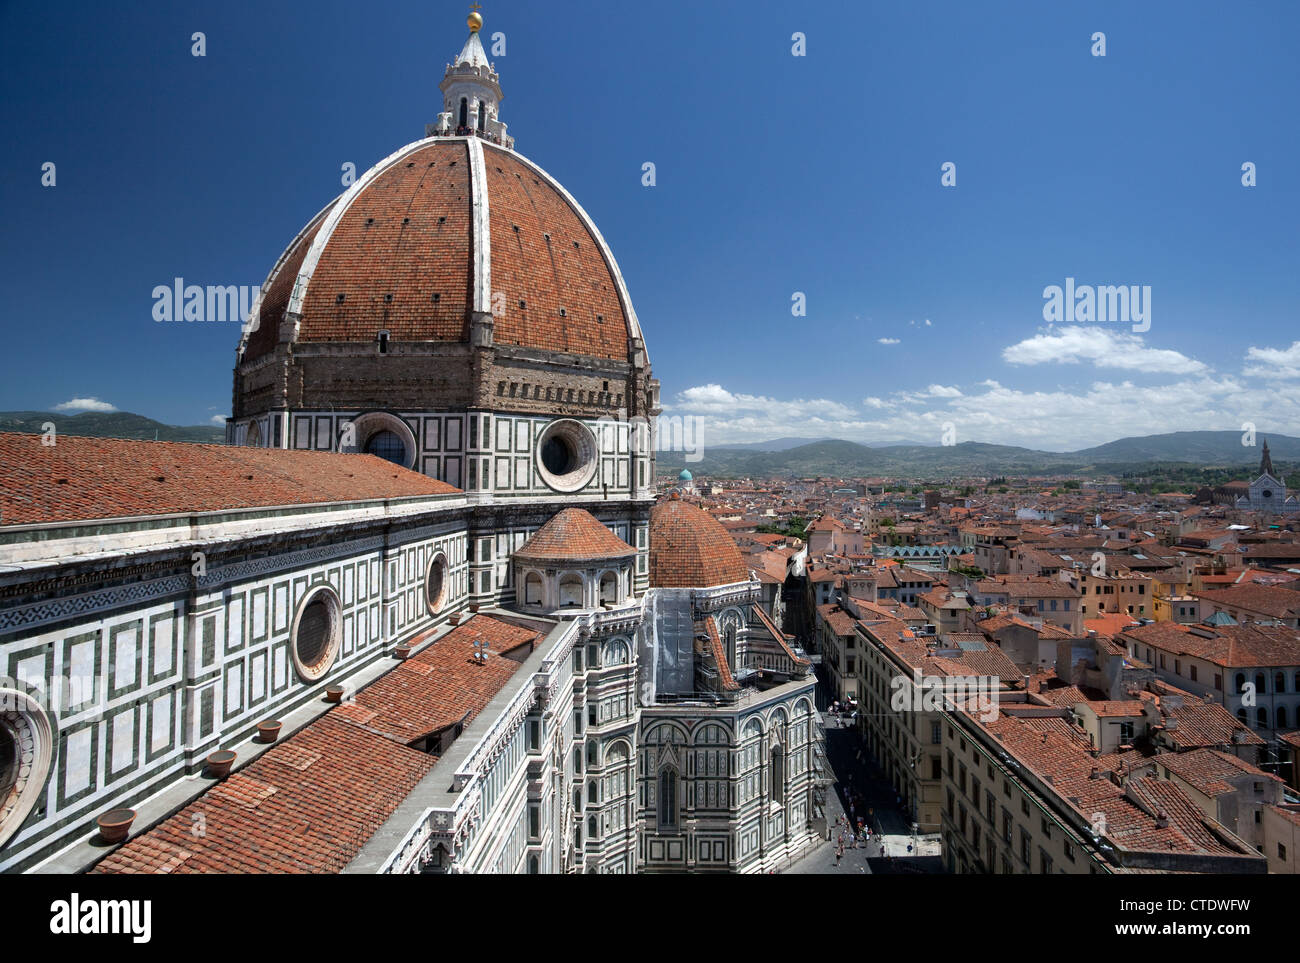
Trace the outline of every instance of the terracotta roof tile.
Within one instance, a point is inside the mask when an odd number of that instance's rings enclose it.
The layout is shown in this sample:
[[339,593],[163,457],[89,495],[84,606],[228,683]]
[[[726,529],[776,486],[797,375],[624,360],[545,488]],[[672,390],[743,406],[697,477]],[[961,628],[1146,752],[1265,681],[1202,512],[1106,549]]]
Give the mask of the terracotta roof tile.
[[718,522],[700,509],[682,500],[674,493],[673,497],[662,499],[652,509],[650,523],[649,575],[651,587],[668,588],[706,587],[748,581],[749,572],[735,543]]
[[444,482],[399,467],[372,455],[238,447],[221,445],[142,441],[58,435],[56,445],[45,447],[37,434],[0,433],[0,524],[9,525],[295,505],[453,493],[459,491]]
[[568,508],[559,512],[538,529],[528,541],[513,554],[515,558],[544,561],[608,559],[635,556],[637,551],[617,536],[607,527],[588,512],[580,508]]

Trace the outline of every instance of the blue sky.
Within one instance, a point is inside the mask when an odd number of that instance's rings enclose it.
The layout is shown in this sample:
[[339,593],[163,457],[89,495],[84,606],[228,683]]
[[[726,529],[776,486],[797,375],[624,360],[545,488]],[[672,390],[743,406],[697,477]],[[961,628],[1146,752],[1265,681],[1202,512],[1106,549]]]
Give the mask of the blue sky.
[[[522,152],[558,177],[594,217],[618,258],[640,317],[668,413],[706,416],[705,444],[793,435],[936,441],[949,424],[958,438],[1066,450],[1133,434],[1257,425],[1261,431],[1300,434],[1300,131],[1295,122],[1300,66],[1294,55],[1300,5],[1288,2],[1004,3],[523,3],[487,2],[484,34],[506,33],[506,56],[493,56],[506,94],[501,113]],[[437,81],[464,41],[466,3],[232,3],[0,4],[0,119],[10,147],[0,157],[0,297],[7,351],[0,409],[50,409],[82,398],[184,425],[227,414],[238,324],[155,323],[151,290],[179,275],[191,283],[258,285],[302,224],[340,190],[341,164],[364,169],[422,133],[438,111]],[[1151,288],[1151,326],[1043,321],[1043,290],[1072,276],[1081,285],[1137,285]],[[192,32],[205,32],[206,57],[191,57]],[[656,164],[657,186],[641,186],[643,162]],[[956,187],[940,185],[943,163],[956,164]],[[1092,57],[1094,31],[1106,33],[1106,57]],[[807,316],[791,316],[793,293],[806,295]],[[56,163],[56,186],[41,186],[44,162]],[[1257,186],[1241,185],[1244,162],[1256,164]],[[806,56],[792,56],[793,33],[806,35]]]

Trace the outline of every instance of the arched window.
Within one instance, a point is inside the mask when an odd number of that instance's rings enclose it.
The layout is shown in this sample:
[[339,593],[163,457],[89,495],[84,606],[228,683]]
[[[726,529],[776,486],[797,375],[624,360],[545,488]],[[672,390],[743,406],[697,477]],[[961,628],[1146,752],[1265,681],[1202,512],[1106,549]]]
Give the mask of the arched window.
[[1267,711],[1264,707],[1257,708],[1257,728],[1264,729],[1268,728],[1268,716]]
[[1245,691],[1246,677],[1244,673],[1237,673],[1235,680],[1236,690],[1239,695]]
[[1284,673],[1280,671],[1275,672],[1274,689],[1275,693],[1284,693],[1286,690]]
[[1248,717],[1244,708],[1238,709],[1236,714],[1239,721],[1244,725],[1248,725]]
[[594,816],[588,817],[588,838],[592,840],[599,838],[597,818]]
[[484,128],[486,110],[484,102],[480,101],[477,108],[477,122],[476,126],[478,131],[482,132]]
[[771,763],[770,767],[771,783],[770,795],[773,802],[784,804],[784,753],[782,747],[776,745],[771,752]]
[[726,626],[725,633],[725,647],[726,657],[730,666],[734,669],[736,666],[736,660],[737,650],[736,646],[737,638],[737,628],[735,623],[731,622]]
[[543,585],[541,576],[534,572],[529,572],[525,579],[524,594],[524,601],[526,605],[543,605]]
[[669,767],[661,770],[659,776],[658,824],[660,831],[675,831],[678,823],[678,775],[675,769]]
[[618,579],[615,573],[611,572],[606,572],[601,577],[599,590],[600,594],[600,601],[603,603],[616,603],[618,600]]
[[1287,725],[1287,712],[1285,706],[1279,706],[1276,710],[1276,720],[1278,729],[1284,729]]
[[573,761],[574,771],[579,774],[582,770],[582,755],[579,747],[575,746],[573,750]]
[[582,807],[582,797],[580,788],[574,788],[574,810],[581,813]]
[[598,804],[598,790],[596,781],[592,780],[588,785],[588,804]]
[[468,103],[467,98],[462,97],[460,101],[459,122],[458,126],[465,129],[468,125]]
[[259,447],[261,444],[261,434],[259,424],[255,421],[249,423],[246,434],[245,445],[249,447]]
[[1255,685],[1256,695],[1261,695],[1265,693],[1267,684],[1265,674],[1260,672],[1255,675]]
[[563,577],[559,584],[559,606],[564,607],[568,606],[579,607],[583,604],[583,588],[581,576],[571,574]]
[[539,874],[539,861],[537,856],[530,856],[528,860],[528,874],[533,875]]

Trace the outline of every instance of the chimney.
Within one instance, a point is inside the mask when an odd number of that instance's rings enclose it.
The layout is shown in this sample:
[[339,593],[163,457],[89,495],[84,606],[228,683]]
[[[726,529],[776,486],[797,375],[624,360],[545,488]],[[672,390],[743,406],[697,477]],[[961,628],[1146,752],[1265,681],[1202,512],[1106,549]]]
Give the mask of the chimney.
[[1169,823],[1166,813],[1162,810],[1157,812],[1155,824],[1157,829],[1162,829],[1167,827]]

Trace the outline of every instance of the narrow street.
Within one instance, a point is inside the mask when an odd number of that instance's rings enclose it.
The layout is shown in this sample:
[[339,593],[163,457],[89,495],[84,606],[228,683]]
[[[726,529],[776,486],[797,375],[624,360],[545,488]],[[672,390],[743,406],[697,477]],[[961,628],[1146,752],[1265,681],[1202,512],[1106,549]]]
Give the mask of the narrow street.
[[[940,873],[944,871],[937,839],[933,837],[913,837],[908,816],[898,807],[896,793],[883,778],[862,746],[857,731],[846,721],[843,728],[832,714],[824,715],[827,759],[835,781],[827,798],[827,814],[832,836],[783,871],[788,873],[857,875],[903,873]],[[839,819],[851,813],[854,825],[859,817],[871,826],[871,836],[865,844],[859,842],[856,847],[846,842],[841,859],[836,859]]]

